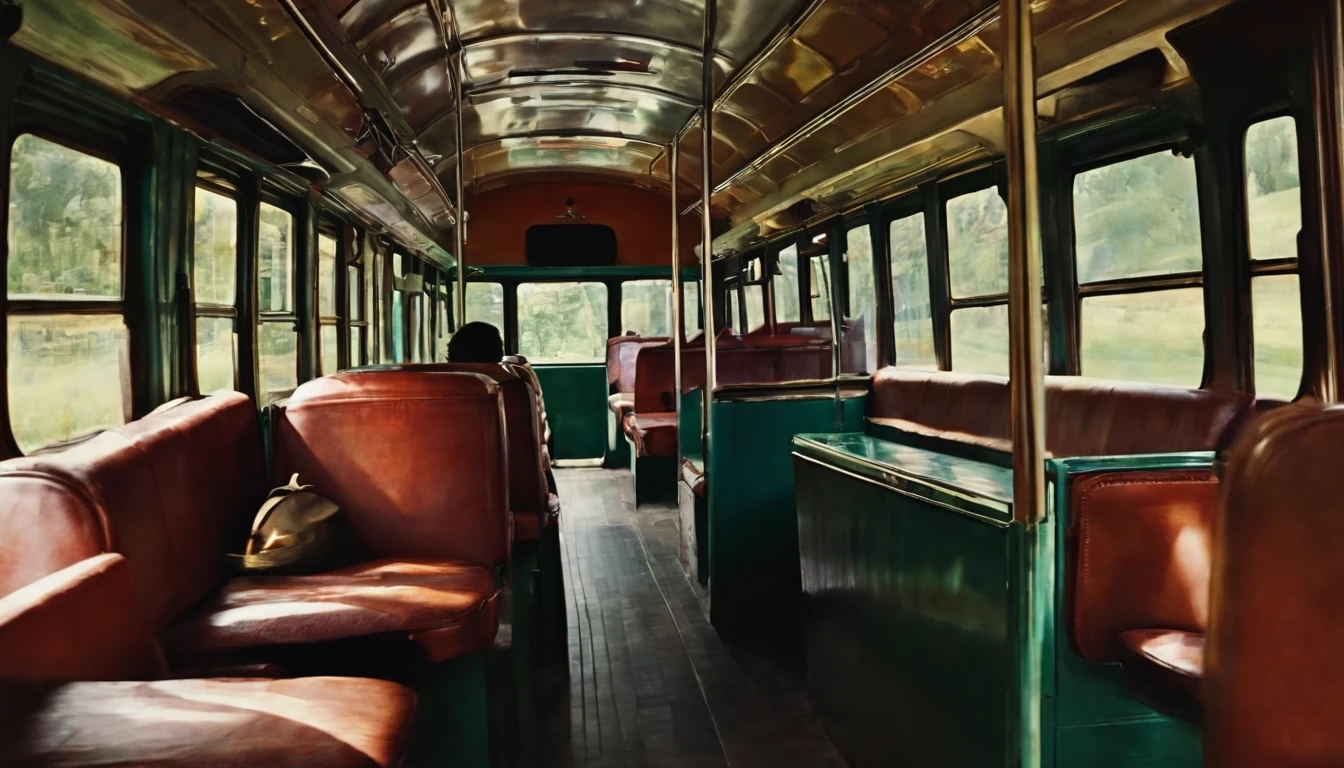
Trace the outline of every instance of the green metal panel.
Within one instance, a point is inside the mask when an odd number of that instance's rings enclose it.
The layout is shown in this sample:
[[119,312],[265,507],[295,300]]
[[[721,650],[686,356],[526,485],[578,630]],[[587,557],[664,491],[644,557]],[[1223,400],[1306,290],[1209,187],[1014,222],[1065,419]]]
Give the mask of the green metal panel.
[[559,460],[603,458],[606,447],[607,382],[604,363],[587,365],[536,365],[535,370],[544,393],[547,415],[554,442],[554,458]]
[[[801,436],[795,440],[801,556],[811,685],[825,726],[855,767],[888,764],[891,753],[918,765],[1002,765],[1010,761],[1025,730],[1026,714],[1039,707],[1043,766],[1194,766],[1200,762],[1200,735],[1197,727],[1159,714],[1132,697],[1118,665],[1089,664],[1071,651],[1066,620],[1066,551],[1056,545],[1070,524],[1069,487],[1074,476],[1085,472],[1197,468],[1210,466],[1211,453],[1049,460],[1050,501],[1047,523],[1031,530],[1011,521],[1011,470],[997,465],[889,443],[863,434]],[[1035,648],[1044,655],[1040,682],[1021,679],[1022,660]],[[915,724],[899,716],[880,722],[881,714],[917,711]]]
[[[1054,630],[1053,652],[1056,674],[1054,690],[1057,764],[1061,766],[1083,765],[1107,767],[1140,765],[1197,766],[1201,762],[1200,730],[1194,725],[1159,714],[1133,697],[1118,664],[1096,664],[1085,661],[1074,652],[1068,639],[1066,578],[1058,578],[1055,597],[1055,612],[1061,619]],[[1068,493],[1075,475],[1091,472],[1209,469],[1213,459],[1213,453],[1182,453],[1145,456],[1095,457],[1047,461],[1047,476],[1051,480],[1052,503],[1059,513],[1053,517],[1057,537],[1063,537],[1072,519]],[[1061,547],[1054,557],[1057,572],[1065,575],[1067,553]]]
[[1005,765],[1011,739],[1009,693],[1017,647],[1010,620],[1022,588],[1011,566],[1021,545],[1021,529],[880,484],[876,481],[798,454],[794,460],[798,483],[797,504],[810,686],[823,726],[854,768],[895,764],[953,766]]
[[[712,623],[726,640],[796,652],[802,647],[800,616],[801,593],[798,570],[798,536],[791,457],[791,440],[797,433],[836,428],[837,405],[833,396],[805,398],[756,398],[741,402],[716,400],[708,471],[709,585]],[[854,430],[860,428],[866,395],[843,400],[844,423]]]

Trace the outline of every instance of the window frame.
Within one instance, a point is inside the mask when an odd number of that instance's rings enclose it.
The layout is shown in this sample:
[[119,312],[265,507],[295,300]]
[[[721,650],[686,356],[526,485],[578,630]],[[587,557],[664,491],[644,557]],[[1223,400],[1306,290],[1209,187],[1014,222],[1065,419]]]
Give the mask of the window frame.
[[[1257,278],[1289,275],[1298,277],[1299,295],[1298,315],[1303,328],[1301,343],[1303,359],[1297,390],[1291,397],[1292,402],[1310,392],[1308,320],[1300,244],[1294,244],[1298,249],[1292,257],[1255,260],[1251,247],[1250,210],[1251,199],[1246,149],[1250,131],[1257,125],[1286,117],[1293,121],[1295,139],[1297,143],[1298,168],[1300,188],[1305,185],[1302,144],[1304,140],[1303,127],[1290,109],[1282,107],[1255,112],[1235,128],[1233,135],[1237,139],[1235,157],[1240,187],[1239,203],[1242,211],[1242,235],[1245,239],[1244,282],[1239,288],[1245,300],[1246,343],[1241,351],[1246,361],[1246,389],[1260,397],[1256,381],[1255,362],[1253,285]],[[1301,196],[1299,206],[1299,238],[1311,226],[1309,217],[1302,209]],[[1270,400],[1279,400],[1275,395],[1269,395]]]
[[[263,385],[264,378],[260,361],[262,329],[265,325],[289,323],[291,331],[295,336],[296,351],[295,358],[295,388],[301,384],[304,354],[299,309],[301,273],[298,262],[303,258],[304,238],[301,233],[305,216],[300,209],[302,205],[273,187],[263,187],[255,205],[255,224],[252,229],[256,236],[255,242],[251,244],[252,270],[254,280],[252,300],[256,309],[256,334],[253,339],[257,364],[254,372],[256,401],[264,406],[266,391]],[[260,236],[261,209],[262,205],[269,205],[290,214],[292,223],[292,239],[290,273],[290,309],[286,311],[262,310],[260,306]]]
[[[242,269],[242,263],[248,252],[244,245],[245,235],[249,230],[247,202],[238,185],[229,183],[228,179],[233,174],[221,175],[220,170],[202,161],[197,170],[190,200],[189,220],[193,229],[196,215],[194,190],[198,188],[228,198],[234,202],[236,210],[235,297],[232,305],[199,302],[195,271],[196,259],[194,236],[191,240],[191,255],[186,268],[191,287],[192,307],[192,321],[190,330],[191,362],[190,372],[192,391],[199,395],[200,391],[196,330],[200,318],[230,319],[235,337],[238,333],[241,293],[239,286],[239,274]],[[241,376],[240,345],[234,349],[233,388],[239,389]]]
[[[1114,278],[1084,283],[1078,279],[1078,266],[1076,212],[1074,189],[1077,177],[1082,174],[1156,154],[1178,152],[1182,146],[1179,141],[1169,139],[1138,144],[1061,168],[1059,189],[1063,198],[1061,216],[1068,226],[1063,245],[1072,296],[1072,356],[1076,369],[1068,372],[1072,375],[1082,375],[1084,341],[1083,334],[1083,306],[1087,298],[1130,295],[1196,288],[1200,290],[1203,297],[1205,320],[1202,332],[1205,337],[1201,378],[1192,388],[1207,388],[1211,375],[1211,362],[1207,335],[1210,324],[1208,278],[1208,243],[1203,221],[1205,201],[1202,186],[1205,171],[1194,153],[1186,153],[1195,173],[1196,202],[1200,216],[1200,269],[1196,271]],[[1152,382],[1135,381],[1141,385]]]
[[[333,326],[337,328],[336,359],[333,374],[348,365],[342,347],[348,344],[347,318],[348,312],[348,300],[342,286],[346,279],[347,256],[346,227],[340,220],[319,214],[318,224],[314,244],[314,266],[312,291],[313,325],[316,331],[314,340],[317,354],[317,369],[313,372],[319,376],[331,375],[325,372],[324,348],[322,340],[323,328]],[[335,252],[333,256],[333,277],[332,281],[333,301],[336,315],[322,315],[321,245],[323,238],[329,238],[335,242]],[[347,343],[342,342],[343,335],[347,338]]]
[[[369,289],[366,277],[368,269],[365,258],[368,234],[347,224],[345,237],[348,247],[343,264],[345,276],[345,290],[341,292],[345,300],[343,309],[348,315],[352,301],[359,307],[359,318],[350,317],[345,320],[342,337],[345,350],[345,367],[356,367],[368,365],[370,361],[371,320],[369,316]],[[350,338],[354,330],[358,330],[359,342],[356,348],[350,346]],[[355,278],[353,285],[350,279],[350,269],[354,270]]]
[[[4,307],[6,343],[0,353],[0,376],[4,377],[5,391],[2,405],[4,410],[3,443],[0,447],[0,458],[25,455],[14,434],[10,401],[8,342],[9,319],[14,316],[51,316],[74,315],[119,317],[126,330],[128,354],[133,362],[141,353],[139,329],[146,325],[136,286],[139,266],[128,256],[143,240],[130,224],[140,216],[143,207],[136,195],[138,187],[134,149],[135,137],[128,131],[116,131],[111,135],[93,130],[84,125],[67,126],[65,130],[54,130],[50,126],[59,116],[20,101],[13,110],[5,147],[6,183],[0,186],[0,202],[8,212],[10,202],[15,144],[26,134],[111,164],[118,168],[121,195],[120,258],[120,298],[95,298],[60,301],[36,299],[9,299],[8,290],[0,297]],[[122,383],[123,424],[131,421],[148,408],[142,401],[145,394],[137,385],[136,372],[132,369]],[[8,270],[8,244],[4,268]]]

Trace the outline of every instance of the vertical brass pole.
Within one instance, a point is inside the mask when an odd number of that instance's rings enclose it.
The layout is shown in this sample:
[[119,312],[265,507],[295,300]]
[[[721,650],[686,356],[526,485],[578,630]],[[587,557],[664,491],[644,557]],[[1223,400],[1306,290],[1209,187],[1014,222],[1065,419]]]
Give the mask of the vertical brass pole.
[[455,125],[456,168],[455,177],[455,215],[454,232],[456,268],[456,308],[457,324],[459,328],[467,322],[466,313],[466,265],[464,252],[466,219],[464,193],[464,152],[463,143],[465,52],[459,54],[457,66],[453,68],[453,81],[456,110]]
[[713,394],[716,383],[715,348],[717,335],[714,320],[714,296],[712,274],[712,240],[711,199],[713,191],[712,164],[713,132],[713,108],[715,92],[714,43],[716,24],[716,0],[706,0],[704,22],[704,40],[702,52],[702,105],[701,118],[702,140],[701,163],[701,218],[702,222],[701,271],[702,306],[705,319],[705,381],[702,395],[703,461],[707,471],[709,466],[712,428],[712,408]]
[[1010,367],[1014,501],[1014,521],[1022,526],[1021,557],[1018,570],[1021,591],[1015,595],[1018,652],[1015,765],[1035,768],[1041,761],[1040,695],[1043,658],[1043,607],[1037,599],[1045,568],[1052,567],[1041,554],[1042,530],[1045,516],[1043,335],[1041,306],[1042,262],[1036,128],[1036,78],[1030,0],[1002,0],[1000,10],[1005,40],[1003,63],[1004,81],[1004,130],[1008,180]]
[[682,346],[685,340],[683,328],[683,291],[679,263],[679,221],[680,217],[678,195],[679,165],[679,139],[674,135],[669,147],[669,175],[670,179],[671,219],[672,319],[673,327],[671,335],[674,351],[674,408],[680,424],[681,402],[682,360]]

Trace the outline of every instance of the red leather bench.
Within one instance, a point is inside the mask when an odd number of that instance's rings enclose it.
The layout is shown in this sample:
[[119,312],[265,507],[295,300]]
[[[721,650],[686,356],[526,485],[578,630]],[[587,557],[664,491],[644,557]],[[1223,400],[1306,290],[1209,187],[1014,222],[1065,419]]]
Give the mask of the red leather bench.
[[[189,664],[227,652],[379,635],[410,638],[434,661],[489,647],[497,629],[499,593],[495,569],[507,558],[510,536],[499,386],[484,377],[455,374],[346,373],[304,384],[277,414],[276,479],[298,470],[301,480],[339,503],[367,548],[368,563],[316,576],[225,578],[220,562],[227,546],[240,545],[266,489],[277,481],[264,478],[259,423],[253,403],[238,393],[224,393],[174,406],[60,451],[0,462],[0,595],[7,594],[40,577],[103,552],[124,554],[135,593],[149,623],[176,664]],[[460,424],[455,430],[424,430],[423,423]]]
[[251,765],[333,768],[398,765],[406,748],[415,709],[415,694],[398,684],[377,680],[325,677],[293,679],[165,679],[164,657],[143,617],[128,561],[119,554],[102,554],[55,571],[0,598],[0,764],[79,766],[136,765],[174,766]]
[[652,346],[670,344],[671,339],[667,337],[620,336],[609,339],[607,343],[607,375],[609,387],[608,407],[618,418],[622,418],[634,408],[634,393],[637,355],[641,349]]
[[[1209,470],[1171,470],[1155,472],[1120,471],[1092,473],[1075,480],[1070,490],[1070,526],[1068,531],[1067,600],[1071,642],[1076,652],[1090,662],[1121,662],[1140,695],[1180,714],[1198,718],[1205,632],[1207,626],[1211,530],[1219,484]],[[1244,393],[1171,388],[1053,376],[1046,379],[1047,453],[1057,457],[1111,456],[1216,450],[1226,434],[1236,429],[1252,410],[1252,398]],[[874,375],[869,423],[946,446],[965,445],[1004,450],[1012,447],[1007,379],[887,368]]]
[[1339,718],[1344,695],[1344,611],[1340,611],[1344,568],[1344,516],[1341,512],[1344,482],[1336,456],[1344,438],[1344,407],[1297,404],[1273,410],[1254,421],[1227,456],[1224,486],[1215,526],[1204,728],[1204,764],[1230,768],[1344,765],[1344,729]]
[[[678,454],[677,434],[674,351],[670,344],[641,348],[636,359],[634,410],[624,418],[623,427],[641,457],[672,457]],[[811,344],[764,347],[721,347],[716,353],[716,381],[718,385],[763,384],[825,379],[830,376],[832,361],[829,344]],[[682,392],[705,386],[705,360],[702,348],[682,351]]]
[[540,538],[543,528],[555,526],[559,507],[558,496],[549,492],[547,478],[548,464],[541,436],[536,395],[521,366],[504,363],[496,364],[430,363],[381,366],[363,370],[376,371],[401,371],[435,373],[463,373],[487,376],[500,386],[503,399],[508,447],[509,505],[514,515],[514,540],[534,540]]

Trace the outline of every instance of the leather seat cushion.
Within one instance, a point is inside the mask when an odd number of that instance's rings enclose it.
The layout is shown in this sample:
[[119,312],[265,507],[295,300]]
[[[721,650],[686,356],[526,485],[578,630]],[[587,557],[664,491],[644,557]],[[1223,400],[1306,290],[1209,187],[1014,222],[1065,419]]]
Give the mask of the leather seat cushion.
[[219,593],[162,633],[163,645],[172,657],[191,658],[248,648],[315,643],[375,635],[405,633],[424,647],[433,662],[490,647],[498,627],[498,591],[490,568],[422,560],[381,560],[324,574],[238,578],[228,581]]
[[641,457],[662,457],[677,456],[679,448],[677,437],[677,415],[674,411],[665,413],[631,414],[622,422],[624,429],[634,442],[637,455]]
[[1151,701],[1160,708],[1193,719],[1198,719],[1202,710],[1201,686],[1205,667],[1205,635],[1200,633],[1162,629],[1143,629],[1124,632],[1119,639],[1122,650],[1121,659],[1122,665],[1140,697]]
[[314,677],[288,680],[219,679],[142,682],[103,682],[6,684],[0,696],[0,764],[74,767],[122,765],[299,768],[365,768],[397,765],[407,745],[415,708],[415,694],[395,683],[367,679]]

